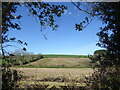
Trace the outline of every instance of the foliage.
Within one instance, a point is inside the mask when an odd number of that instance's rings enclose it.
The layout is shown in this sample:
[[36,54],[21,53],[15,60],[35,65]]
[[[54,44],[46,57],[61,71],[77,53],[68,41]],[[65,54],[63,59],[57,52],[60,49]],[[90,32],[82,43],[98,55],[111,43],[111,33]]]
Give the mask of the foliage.
[[[92,75],[93,76],[87,77],[85,78],[85,82],[87,85],[86,86],[87,88],[91,88],[93,90],[105,90],[103,89],[108,90],[119,90],[120,88],[120,68],[115,69],[117,68],[104,68],[100,69],[102,68],[98,69],[99,70],[96,69]],[[103,69],[105,70],[102,70]]]
[[21,76],[22,77],[20,73],[21,72],[19,72],[16,70],[12,70],[9,68],[3,68],[2,71],[2,89],[5,90],[13,90],[16,86],[17,88],[16,84],[19,79],[20,81]]
[[[107,50],[96,50],[95,52],[94,50],[94,55],[89,55],[89,57],[93,66],[93,68],[98,67],[103,67],[108,66],[105,64],[108,64],[104,62],[107,62],[104,60],[108,58],[106,56]],[[105,57],[106,57],[106,58],[105,59]]]
[[[120,9],[120,2],[102,2],[90,3],[86,3],[91,7],[91,11],[89,8],[86,10],[81,9],[81,5],[83,4],[77,3],[76,4],[72,2],[79,10],[84,12],[92,16],[93,17],[97,17],[101,20],[104,25],[103,27],[100,27],[100,31],[96,34],[99,36],[99,42],[96,44],[99,46],[106,49],[108,51],[104,52],[106,53],[96,52],[100,54],[98,54],[90,57],[91,58],[93,63],[97,62],[98,60],[100,68],[96,71],[95,71],[91,77],[89,77],[87,82],[85,82],[89,84],[86,86],[90,87],[95,90],[107,89],[114,90],[119,90],[120,88],[120,71],[119,67],[120,63],[120,29]],[[87,18],[84,19],[86,20],[75,26],[80,26],[78,27],[80,28],[76,27],[76,30],[80,31],[80,30],[84,29],[84,25],[87,21],[87,26],[90,22],[91,21]]]
[[99,55],[107,53],[107,51],[105,50],[96,50],[95,52],[94,50],[94,55],[99,54]]
[[9,66],[22,65],[27,64],[34,61],[39,60],[42,58],[42,55],[23,55],[17,54],[19,55],[15,54],[14,56],[8,56],[7,59],[8,60],[2,59],[2,65],[4,65],[5,63],[5,65],[9,63],[11,65]]
[[[4,62],[6,63],[2,64],[2,68],[3,74],[2,72],[3,79],[2,77],[3,85],[2,83],[3,89],[10,89],[14,86],[13,82],[14,84],[17,80],[14,79],[16,78],[13,78],[17,73],[18,75],[17,70],[15,75],[14,71],[13,70],[9,68],[13,63],[11,63],[12,60],[13,62],[17,59],[14,58],[14,61],[13,58],[14,54],[9,53],[5,48],[8,47],[16,47],[21,49],[25,51],[26,51],[26,48],[24,47],[21,48],[13,45],[14,44],[9,44],[9,42],[15,42],[20,44],[23,45],[27,46],[27,43],[22,41],[23,40],[18,40],[14,37],[10,37],[8,36],[8,32],[11,30],[20,30],[21,28],[19,22],[22,16],[20,15],[15,15],[18,7],[22,7],[23,6],[28,8],[30,14],[38,18],[41,26],[41,32],[48,26],[52,28],[52,30],[54,30],[59,26],[55,24],[55,20],[54,18],[55,16],[59,17],[63,14],[65,9],[68,9],[63,5],[51,5],[47,3],[41,2],[2,2],[2,27],[2,41],[1,45],[2,55],[2,60],[6,61]],[[18,55],[16,55],[17,57],[21,62],[22,64],[22,58],[23,60],[24,56]],[[26,60],[25,60],[24,64],[25,63],[30,61]],[[36,58],[35,56],[35,59],[38,59],[38,57]],[[18,77],[18,76],[19,75],[15,76]],[[17,63],[18,65],[18,60]]]
[[[27,45],[27,43],[20,40],[16,40],[16,38],[15,37],[9,38],[7,32],[12,29],[20,30],[21,28],[19,23],[19,19],[20,20],[22,16],[20,15],[15,16],[14,14],[16,14],[17,10],[18,7],[22,7],[23,6],[27,8],[28,8],[30,14],[38,18],[39,22],[41,26],[41,32],[48,26],[52,28],[52,30],[55,30],[58,26],[59,25],[55,24],[55,18],[56,16],[59,17],[63,14],[65,9],[67,9],[67,7],[63,5],[50,5],[49,3],[39,2],[25,2],[21,3],[17,2],[2,2],[2,10],[3,8],[2,17],[2,44],[4,44],[8,42],[16,42],[22,44]],[[6,52],[4,48],[10,46],[16,47],[13,45],[2,45],[2,49],[3,55],[5,51]],[[23,46],[23,50],[26,51],[26,48],[24,47]]]
[[[120,42],[119,44],[120,38],[120,32],[119,27],[120,29],[120,23],[119,25],[120,21],[119,22],[120,15],[120,11],[119,11],[120,9],[119,4],[120,6],[120,2],[113,2],[115,3],[107,2],[101,2],[97,3],[99,2],[93,3],[87,3],[91,9],[89,9],[89,8],[85,10],[81,9],[82,4],[80,3],[76,3],[76,4],[72,2],[79,10],[84,12],[90,15],[92,16],[90,17],[96,17],[100,19],[104,25],[103,27],[100,27],[100,31],[96,34],[99,36],[99,42],[96,44],[99,46],[106,49],[107,50],[107,54],[106,55],[107,59],[108,60],[104,59],[105,61],[103,62],[109,63],[109,65],[115,66],[119,66],[120,64]],[[83,27],[87,27],[83,25],[86,23],[88,25],[92,19],[90,21],[88,17],[85,17],[85,21],[84,21],[79,24],[77,24],[81,27],[79,28],[75,27],[77,28],[75,29],[80,31],[81,30],[85,28]]]
[[[27,43],[20,40],[16,40],[16,38],[15,37],[9,38],[7,32],[12,29],[15,29],[20,30],[21,29],[18,23],[17,22],[22,16],[21,15],[15,16],[14,17],[14,13],[17,11],[17,7],[21,5],[18,3],[2,2],[2,43],[1,50],[2,48],[2,53],[5,57],[5,53],[8,54],[10,54],[4,49],[7,47],[11,46],[15,47],[12,45],[7,44],[6,46],[6,43],[11,42],[16,42],[22,44],[27,45]],[[13,20],[17,20],[15,21],[13,23]],[[24,46],[23,49],[24,50],[25,50]]]
[[[106,26],[100,29],[102,30],[97,34],[99,37],[99,41],[98,45],[107,49],[108,50],[107,57],[109,60],[110,61],[105,63],[111,63],[111,64],[116,66],[117,68],[120,64],[120,42],[119,44],[120,38],[120,23],[119,25],[120,21],[119,22],[120,14],[120,6],[119,8],[120,2],[116,2],[118,3],[101,3],[100,2],[99,7],[102,7],[99,9],[99,13],[100,12],[105,15],[100,16],[101,19],[104,24],[105,22]],[[105,9],[103,8],[108,7]]]

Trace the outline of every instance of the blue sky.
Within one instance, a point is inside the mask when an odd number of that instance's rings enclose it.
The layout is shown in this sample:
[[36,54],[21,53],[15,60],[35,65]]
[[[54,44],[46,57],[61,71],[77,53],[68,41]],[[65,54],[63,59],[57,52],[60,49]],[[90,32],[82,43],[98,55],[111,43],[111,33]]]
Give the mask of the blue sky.
[[[28,16],[28,10],[25,8],[18,8],[18,13],[19,13],[23,16],[20,21],[20,24],[22,29],[20,30],[12,30],[8,32],[9,36],[14,37],[15,37],[28,43],[27,50],[28,52],[32,52],[35,54],[41,53],[44,54],[67,54],[80,55],[84,55],[93,54],[94,51],[102,48],[99,47],[95,45],[98,41],[98,36],[96,36],[96,34],[99,30],[99,27],[103,25],[102,24],[100,20],[97,19],[99,18],[94,18],[92,22],[82,31],[76,31],[75,28],[75,24],[81,22],[79,21],[83,21],[86,15],[85,13],[81,12],[77,9],[75,7],[71,2],[57,3],[57,2],[53,4],[63,4],[67,6],[68,6],[68,8],[63,15],[59,18],[57,17],[55,18],[56,22],[59,26],[59,27],[56,31],[52,31],[49,27],[44,30],[43,33],[46,35],[47,39],[47,41],[44,37],[40,31],[40,27],[39,22],[36,18],[32,16]],[[11,51],[15,50],[17,48],[10,48]],[[22,47],[20,45],[16,44],[18,47]]]

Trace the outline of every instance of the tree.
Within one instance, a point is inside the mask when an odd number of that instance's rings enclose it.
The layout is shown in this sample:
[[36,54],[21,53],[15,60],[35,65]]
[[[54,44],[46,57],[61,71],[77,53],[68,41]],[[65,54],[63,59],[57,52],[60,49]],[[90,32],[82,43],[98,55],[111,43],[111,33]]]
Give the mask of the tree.
[[[115,2],[117,3],[101,3],[100,2],[99,7],[102,7],[99,9],[99,13],[100,12],[105,15],[100,16],[100,17],[102,21],[102,22],[106,24],[106,26],[102,28],[99,28],[102,30],[98,33],[97,34],[99,37],[99,41],[98,45],[107,49],[108,51],[107,55],[108,57],[107,64],[114,66],[115,65],[117,67],[119,67],[120,63],[120,20],[119,22],[120,16],[120,6],[119,8],[120,2]],[[104,9],[105,8],[107,9]]]
[[[91,77],[87,78],[86,78],[88,85],[88,87],[94,89],[92,90],[106,89],[115,90],[119,90],[120,88],[120,19],[120,2],[102,2],[92,3],[88,3],[92,9],[93,10],[84,10],[80,8],[81,4],[79,3],[76,4],[72,2],[80,11],[84,11],[85,12],[93,17],[98,17],[102,21],[105,26],[104,27],[100,27],[100,31],[96,34],[99,36],[99,43],[98,41],[97,45],[106,49],[108,51],[105,54],[99,55],[96,56],[91,58],[93,62],[94,61],[99,61],[100,63],[100,68],[99,68],[93,73]],[[88,16],[87,18],[86,16],[85,21],[84,21],[79,24],[76,24],[76,30],[80,30],[79,31],[85,28],[92,20],[93,19],[89,20]],[[87,24],[84,27],[84,25],[86,22]]]
[[96,50],[95,52],[94,50],[94,55],[98,54],[99,55],[104,54],[108,51],[104,50]]
[[[53,31],[54,30],[57,29],[58,25],[56,24],[55,23],[55,18],[54,18],[55,16],[59,17],[63,14],[65,9],[67,9],[67,7],[63,5],[50,5],[49,3],[39,2],[2,2],[2,26],[1,24],[2,30],[2,34],[1,47],[3,58],[5,58],[5,55],[14,55],[12,54],[11,54],[4,49],[7,47],[16,47],[21,49],[21,47],[18,47],[11,44],[6,44],[9,42],[16,42],[25,46],[27,46],[27,43],[22,41],[23,40],[18,40],[14,37],[9,38],[8,35],[8,33],[11,29],[20,30],[21,28],[19,24],[19,20],[23,17],[20,15],[16,15],[18,16],[13,15],[17,12],[17,8],[19,7],[23,7],[23,6],[27,8],[28,8],[30,14],[38,18],[39,22],[41,26],[41,27],[40,31],[42,32],[47,26],[51,27]],[[23,46],[22,50],[26,51],[26,48],[24,47]],[[44,33],[43,35],[45,36]]]
[[107,64],[106,66],[114,66],[119,67],[120,63],[120,29],[119,31],[120,27],[120,20],[119,22],[120,15],[120,9],[119,4],[120,6],[120,2],[106,2],[102,3],[104,2],[92,3],[87,3],[91,9],[91,10],[89,9],[85,10],[81,9],[82,4],[80,3],[76,3],[72,2],[79,10],[84,12],[88,14],[89,15],[91,15],[91,19],[90,19],[87,17],[85,17],[85,21],[81,22],[79,23],[81,24],[76,24],[75,27],[76,25],[76,30],[80,30],[79,31],[83,29],[92,21],[93,17],[97,17],[100,18],[100,19],[105,26],[104,27],[100,27],[100,32],[97,33],[97,34],[99,37],[99,42],[96,44],[99,46],[106,49],[107,51],[107,61],[105,58],[104,63],[108,63]]
[[91,63],[93,64],[93,68],[98,67],[103,67],[104,66],[103,61],[106,55],[107,51],[108,50],[98,50],[94,51],[94,54],[93,55],[89,55],[90,60],[91,58]]
[[[17,12],[17,8],[20,7],[24,6],[24,7],[28,8],[30,14],[38,18],[39,22],[41,26],[41,32],[48,26],[52,28],[52,30],[53,30],[57,29],[58,25],[54,23],[56,22],[55,21],[54,17],[56,16],[59,17],[63,14],[65,9],[67,9],[67,7],[63,5],[50,5],[49,3],[39,2],[2,2],[2,9],[1,8],[0,10],[2,10],[2,25],[1,24],[2,29],[1,42],[0,40],[1,46],[2,55],[3,60],[5,60],[8,62],[4,65],[2,65],[3,69],[2,67],[2,89],[7,90],[11,90],[13,89],[15,85],[17,80],[18,80],[18,74],[16,70],[13,70],[13,72],[10,68],[9,69],[10,65],[8,58],[5,57],[8,56],[6,57],[13,56],[15,55],[11,54],[4,49],[7,47],[15,47],[17,46],[13,46],[15,45],[7,44],[9,42],[16,42],[20,44],[28,46],[27,45],[27,43],[22,41],[23,40],[18,40],[14,37],[9,38],[8,35],[8,33],[11,29],[20,30],[21,28],[18,22],[19,22],[19,20],[23,17],[20,15],[16,15],[18,16],[13,15]],[[26,51],[26,48],[24,47],[23,46],[22,50]],[[17,47],[18,49],[19,48],[21,47]],[[43,35],[45,36],[44,33]]]
[[[54,23],[56,22],[55,21],[54,17],[56,16],[59,17],[63,14],[65,9],[67,9],[67,7],[63,5],[50,5],[49,3],[39,2],[25,2],[21,3],[17,2],[2,2],[2,43],[1,48],[2,46],[2,50],[3,56],[5,52],[6,52],[4,48],[10,46],[14,46],[12,45],[4,45],[5,43],[10,42],[17,42],[21,44],[27,45],[27,43],[20,40],[16,40],[16,38],[15,37],[9,38],[8,37],[7,32],[12,29],[20,30],[21,28],[18,22],[22,17],[21,15],[16,16],[14,15],[17,11],[18,6],[19,7],[22,7],[23,6],[28,8],[30,14],[38,18],[39,22],[41,26],[41,32],[48,26],[52,28],[52,30],[53,30],[57,29],[58,25]],[[16,20],[16,22],[13,22],[13,20]],[[26,48],[23,48],[23,50],[26,50]]]

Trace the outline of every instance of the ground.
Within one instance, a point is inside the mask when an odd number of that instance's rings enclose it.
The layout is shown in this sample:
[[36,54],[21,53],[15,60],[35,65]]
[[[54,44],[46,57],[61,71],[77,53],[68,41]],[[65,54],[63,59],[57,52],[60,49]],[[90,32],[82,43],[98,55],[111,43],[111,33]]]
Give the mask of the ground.
[[46,57],[48,58],[44,58],[30,63],[25,65],[22,67],[13,67],[19,71],[21,71],[24,78],[18,83],[22,82],[21,85],[29,84],[30,85],[32,83],[38,83],[43,85],[46,84],[51,85],[51,83],[58,86],[62,84],[63,86],[67,84],[65,83],[79,83],[80,85],[79,81],[85,77],[83,76],[88,76],[92,74],[93,70],[94,69],[90,68],[91,66],[90,59],[88,58],[81,58],[69,57],[65,58],[63,57],[59,57],[55,58],[55,57],[50,58]]
[[23,73],[27,78],[27,79],[31,80],[32,79],[41,80],[45,78],[52,78],[63,77],[67,79],[70,78],[71,80],[74,79],[78,79],[84,77],[82,76],[87,76],[91,74],[93,71],[93,69],[89,68],[17,68],[17,70],[19,70],[23,72]]

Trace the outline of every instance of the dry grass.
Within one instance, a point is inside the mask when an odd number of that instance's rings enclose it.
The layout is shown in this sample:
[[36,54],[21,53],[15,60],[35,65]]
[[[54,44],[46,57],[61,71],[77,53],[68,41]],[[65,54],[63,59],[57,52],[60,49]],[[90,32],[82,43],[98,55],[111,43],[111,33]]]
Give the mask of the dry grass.
[[90,61],[90,59],[88,58],[45,58],[41,59],[37,61],[24,65],[27,66],[32,66],[35,67],[33,66],[42,67],[90,67],[91,66]]
[[89,68],[70,68],[72,69],[68,68],[15,68],[19,71],[22,71],[24,76],[24,78],[18,82],[19,87],[24,88],[31,87],[35,87],[36,85],[37,89],[39,87],[45,87],[45,88],[49,86],[51,87],[52,85],[57,86],[64,86],[62,87],[66,86],[64,87],[71,86],[75,86],[73,87],[77,86],[82,87],[80,86],[84,87],[85,85],[85,84],[82,79],[83,79],[84,76],[89,76],[91,73],[92,75],[93,69]]
[[[28,84],[28,86],[31,86],[30,82],[31,83],[34,85],[36,84],[39,85],[43,85],[47,86],[51,85],[51,83],[56,85],[57,84],[61,86],[66,86],[66,83],[71,83],[74,87],[74,84],[79,83],[79,85],[81,81],[80,80],[85,76],[90,76],[88,75],[92,74],[93,70],[92,68],[88,68],[86,67],[90,67],[90,62],[89,64],[90,60],[87,58],[44,58],[37,61],[29,63],[31,64],[26,64],[26,66],[30,66],[30,67],[31,68],[15,68],[19,71],[22,71],[23,72],[23,76],[24,78],[19,82],[22,82],[18,85],[23,85],[23,86]],[[83,68],[32,68],[31,66],[43,67],[85,67]],[[62,83],[63,85],[59,84]]]
[[54,78],[61,77],[72,80],[76,80],[82,78],[83,76],[87,76],[93,72],[93,69],[89,68],[82,68],[78,69],[72,68],[71,69],[67,68],[18,68],[16,69],[22,71],[24,76],[27,77],[27,80],[32,80],[30,79],[39,80],[43,80],[45,78]]

